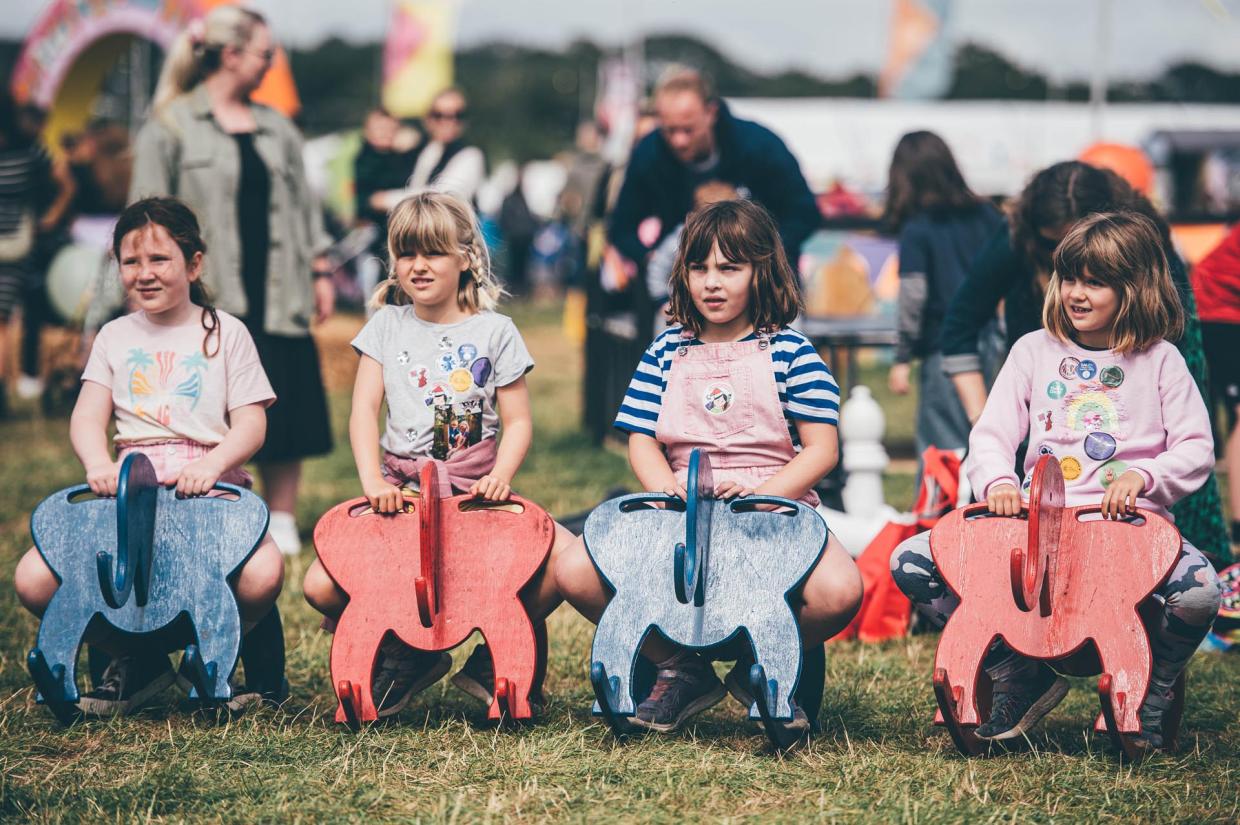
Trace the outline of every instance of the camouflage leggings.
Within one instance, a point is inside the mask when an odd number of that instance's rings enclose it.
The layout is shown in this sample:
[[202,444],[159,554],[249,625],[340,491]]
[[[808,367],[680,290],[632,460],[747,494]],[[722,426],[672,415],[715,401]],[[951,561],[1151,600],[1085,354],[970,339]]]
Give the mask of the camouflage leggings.
[[[1151,639],[1153,658],[1152,686],[1165,691],[1170,689],[1209,630],[1218,610],[1221,596],[1219,582],[1211,565],[1197,548],[1185,541],[1178,561],[1167,580],[1153,595],[1164,607]],[[913,603],[917,610],[937,628],[942,628],[960,601],[945,585],[932,560],[928,532],[923,532],[908,539],[897,547],[891,556],[891,573],[896,584]],[[996,640],[983,663],[989,675],[998,683],[1018,678],[1030,667],[1031,661],[1015,653],[1000,640]]]

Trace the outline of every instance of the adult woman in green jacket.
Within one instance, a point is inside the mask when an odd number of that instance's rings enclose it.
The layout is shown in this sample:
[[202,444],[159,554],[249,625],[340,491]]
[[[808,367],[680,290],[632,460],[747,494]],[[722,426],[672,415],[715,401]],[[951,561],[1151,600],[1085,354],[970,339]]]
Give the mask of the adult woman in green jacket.
[[246,321],[278,399],[268,411],[267,441],[255,457],[271,512],[271,533],[283,551],[294,555],[300,548],[294,515],[302,458],[331,450],[330,426],[317,353],[309,325],[330,316],[334,303],[329,264],[321,255],[330,242],[304,171],[301,137],[296,127],[279,112],[250,100],[272,62],[276,50],[265,19],[256,12],[222,4],[177,37],[167,56],[155,95],[152,117],[137,135],[130,201],[152,195],[172,195],[184,201],[198,214],[209,250],[205,279],[218,307]]

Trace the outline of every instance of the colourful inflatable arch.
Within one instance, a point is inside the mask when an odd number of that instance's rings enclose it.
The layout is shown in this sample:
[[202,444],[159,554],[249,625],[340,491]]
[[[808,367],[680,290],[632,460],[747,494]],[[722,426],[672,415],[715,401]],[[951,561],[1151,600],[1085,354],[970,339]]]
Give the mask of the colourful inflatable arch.
[[[137,38],[148,40],[166,52],[175,37],[189,21],[202,16],[213,7],[233,0],[53,0],[31,29],[14,69],[11,88],[17,101],[33,103],[50,112],[44,139],[49,147],[58,149],[61,135],[81,131],[90,117],[90,104],[98,94],[106,72]],[[292,116],[300,106],[287,56],[281,51],[254,98]]]

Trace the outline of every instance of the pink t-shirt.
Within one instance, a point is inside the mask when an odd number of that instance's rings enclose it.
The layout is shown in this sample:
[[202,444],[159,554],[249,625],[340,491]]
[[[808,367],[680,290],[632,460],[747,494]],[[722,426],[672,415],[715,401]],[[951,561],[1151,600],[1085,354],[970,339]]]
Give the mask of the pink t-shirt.
[[107,323],[96,337],[82,379],[111,388],[117,426],[115,442],[122,446],[183,439],[215,447],[229,431],[229,411],[255,402],[267,407],[276,399],[245,324],[227,312],[219,311],[220,330],[219,351],[209,359],[203,353],[204,332],[199,312],[192,313],[190,322],[173,326],[155,324],[141,310]]
[[[1025,335],[1013,346],[970,437],[967,470],[970,483],[981,498],[998,483],[1013,483],[1027,499],[1032,470],[1041,455],[1054,455],[1063,470],[1068,506],[1099,504],[1106,488],[1126,470],[1135,470],[1147,479],[1138,505],[1165,516],[1169,507],[1205,483],[1214,463],[1213,440],[1207,408],[1177,348],[1163,340],[1143,352],[1119,355],[1109,350],[1093,350],[1059,340],[1044,330]],[[1015,477],[1014,456],[1026,434],[1029,439],[1022,480]]]

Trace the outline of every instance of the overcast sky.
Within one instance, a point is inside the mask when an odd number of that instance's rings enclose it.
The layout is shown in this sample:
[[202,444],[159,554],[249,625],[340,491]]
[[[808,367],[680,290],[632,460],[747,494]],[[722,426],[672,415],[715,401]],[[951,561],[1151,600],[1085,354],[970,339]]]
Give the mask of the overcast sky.
[[[530,0],[459,0],[457,42],[462,45],[498,40],[555,48],[581,36],[603,44],[621,44],[644,32],[686,32],[708,40],[734,60],[761,71],[796,67],[829,76],[857,71],[876,72],[884,57],[891,6],[888,0]],[[1143,78],[1156,74],[1172,62],[1191,59],[1231,70],[1240,70],[1240,0],[954,0],[951,22],[957,39],[980,42],[1056,79],[1087,77],[1096,51],[1098,10],[1104,2],[1112,5],[1108,67],[1112,78]],[[298,47],[317,43],[332,33],[355,41],[382,38],[390,11],[390,0],[252,0],[252,5],[269,16],[278,37]],[[2,0],[7,12],[0,19],[0,37],[21,37],[47,4],[44,0]]]

